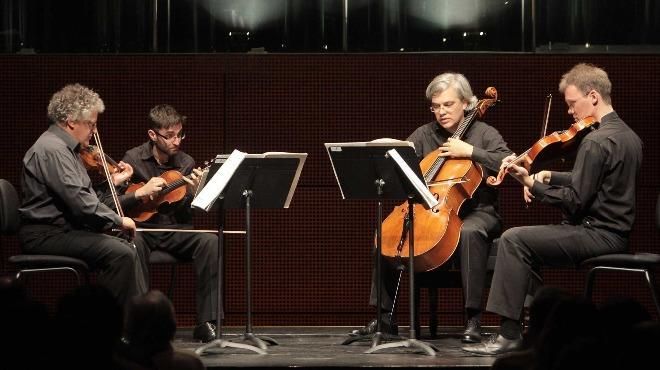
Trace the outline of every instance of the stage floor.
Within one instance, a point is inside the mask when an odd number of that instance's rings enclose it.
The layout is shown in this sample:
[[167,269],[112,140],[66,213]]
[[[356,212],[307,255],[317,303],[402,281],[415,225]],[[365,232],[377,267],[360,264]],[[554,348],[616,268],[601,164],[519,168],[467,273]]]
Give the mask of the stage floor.
[[[221,347],[218,343],[206,350],[200,357],[208,369],[247,368],[287,368],[291,367],[306,368],[338,367],[345,368],[380,368],[390,367],[403,368],[434,367],[472,369],[490,367],[495,357],[483,357],[470,355],[462,351],[459,335],[464,328],[438,328],[438,339],[429,339],[428,328],[422,327],[421,340],[435,346],[438,350],[435,356],[430,356],[416,349],[403,347],[382,349],[370,354],[363,353],[371,348],[372,341],[361,341],[346,345],[341,344],[351,337],[347,334],[356,327],[254,327],[253,331],[255,335],[268,337],[277,341],[278,345],[268,346],[266,355],[240,348]],[[181,328],[177,333],[174,345],[178,348],[192,351],[201,347],[201,343],[192,341],[191,329]],[[251,342],[240,340],[245,332],[245,327],[224,327],[222,340],[251,344]],[[408,333],[407,327],[400,327],[401,340],[406,340]],[[397,342],[396,340],[383,343]]]

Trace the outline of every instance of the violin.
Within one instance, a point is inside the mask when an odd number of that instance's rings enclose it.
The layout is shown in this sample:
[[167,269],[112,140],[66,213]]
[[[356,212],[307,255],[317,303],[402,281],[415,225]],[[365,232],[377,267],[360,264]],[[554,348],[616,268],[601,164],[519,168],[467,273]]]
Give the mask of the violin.
[[[146,221],[158,213],[159,207],[179,202],[185,197],[187,190],[184,185],[188,184],[183,178],[192,179],[192,174],[184,177],[179,171],[173,170],[163,172],[160,177],[166,181],[166,185],[161,189],[157,195],[143,198],[139,204],[128,211],[127,215],[136,221],[141,222]],[[146,184],[142,182],[129,185],[126,191],[128,193],[133,193]],[[202,172],[208,172],[210,165],[207,165]]]
[[[484,170],[470,159],[448,158],[442,156],[439,148],[424,157],[420,163],[426,184],[439,202],[433,209],[427,210],[420,204],[414,204],[414,240],[415,250],[414,263],[416,272],[429,271],[442,265],[452,256],[457,247],[463,222],[458,216],[461,206],[466,199],[471,198],[482,181]],[[408,204],[404,203],[396,207],[382,223],[382,255],[391,260],[406,260],[409,256],[408,248],[409,242],[409,225]],[[490,86],[485,93],[491,99],[483,99],[478,102],[477,107],[467,113],[452,137],[462,138],[476,118],[483,116],[488,108],[497,102],[497,90]]]
[[[595,129],[594,124],[598,121],[593,117],[589,116],[579,121],[574,123],[566,130],[559,132],[556,131],[538,140],[535,144],[513,160],[511,164],[521,165],[531,173],[538,171],[533,170],[532,166],[538,167],[543,164],[548,162],[553,159],[561,157],[575,150],[585,135],[590,131]],[[502,183],[505,176],[508,171],[508,167],[501,168],[497,176],[489,176],[486,181],[488,185],[497,186]]]
[[[98,146],[88,145],[80,150],[80,156],[86,169],[89,171],[98,171],[102,175],[106,174],[103,166],[103,162],[101,159],[101,155]],[[104,153],[106,163],[106,167],[111,175],[120,171],[119,164],[106,154]]]

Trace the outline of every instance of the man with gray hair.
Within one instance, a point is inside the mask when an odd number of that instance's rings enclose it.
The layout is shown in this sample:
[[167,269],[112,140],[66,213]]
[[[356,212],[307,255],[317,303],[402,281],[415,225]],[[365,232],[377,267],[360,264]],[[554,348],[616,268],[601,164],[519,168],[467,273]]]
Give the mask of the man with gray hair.
[[[420,160],[436,150],[440,157],[472,160],[482,166],[484,179],[490,175],[496,174],[503,158],[512,153],[498,131],[493,127],[481,121],[475,120],[461,136],[458,130],[466,118],[466,114],[475,108],[477,101],[466,77],[458,73],[444,73],[435,77],[429,84],[426,90],[426,94],[434,120],[417,128],[406,140],[414,143],[416,153]],[[491,240],[501,232],[501,221],[498,212],[498,195],[497,189],[487,186],[483,180],[471,198],[467,199],[461,207],[458,216],[463,220],[457,252],[460,257],[461,274],[465,301],[464,305],[467,318],[466,325],[461,340],[467,343],[479,342],[481,338],[480,318],[482,307],[481,301],[486,282],[487,262],[490,251]],[[393,305],[393,298],[397,284],[396,273],[393,267],[383,258],[381,280],[372,273],[372,284],[370,304],[376,305],[376,283],[379,279],[382,283],[381,306],[386,313],[381,319],[384,333],[397,334],[397,328],[392,317]],[[375,318],[363,328],[354,331],[353,334],[364,335],[373,333],[376,329],[377,323]]]
[[[146,261],[142,260],[134,245],[126,240],[102,233],[113,228],[121,229],[131,237],[135,234],[136,226],[132,219],[120,216],[98,199],[79,153],[88,146],[97,128],[98,115],[105,110],[104,103],[96,92],[78,83],[65,86],[53,95],[48,106],[48,116],[51,122],[49,127],[36,141],[23,157],[22,188],[23,199],[19,211],[22,221],[19,237],[24,253],[61,255],[79,258],[98,270],[98,283],[108,288],[122,306],[134,296],[147,292]],[[121,161],[119,169],[112,177],[113,184],[122,184],[132,175],[132,168]]]

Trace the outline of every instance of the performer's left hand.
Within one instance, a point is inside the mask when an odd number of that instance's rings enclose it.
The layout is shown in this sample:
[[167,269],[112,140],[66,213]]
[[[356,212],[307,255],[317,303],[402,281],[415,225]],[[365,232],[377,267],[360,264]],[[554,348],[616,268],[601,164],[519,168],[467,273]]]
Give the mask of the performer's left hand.
[[193,168],[192,174],[191,172],[190,178],[184,177],[184,179],[187,183],[188,191],[190,194],[194,194],[196,192],[197,188],[198,187],[203,173],[201,168],[199,167],[194,169]]
[[457,158],[471,158],[473,151],[473,146],[459,139],[455,138],[449,138],[447,142],[443,143],[440,147],[440,156],[444,157]]

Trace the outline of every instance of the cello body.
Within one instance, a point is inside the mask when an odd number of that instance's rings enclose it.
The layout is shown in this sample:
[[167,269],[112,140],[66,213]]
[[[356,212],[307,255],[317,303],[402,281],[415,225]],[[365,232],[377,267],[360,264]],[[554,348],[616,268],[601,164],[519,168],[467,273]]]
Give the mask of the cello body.
[[[425,156],[420,165],[427,187],[440,203],[436,207],[427,210],[421,204],[414,204],[414,263],[416,272],[429,271],[442,265],[451,257],[457,248],[463,223],[459,216],[461,205],[475,193],[483,178],[483,169],[470,159],[454,159],[442,157],[440,147]],[[408,202],[395,207],[382,224],[382,239],[381,252],[383,256],[392,261],[409,259],[409,241]],[[497,90],[490,86],[485,92],[491,99],[480,100],[474,110],[467,114],[452,137],[461,139],[473,122],[484,114],[487,108],[497,102]]]
[[[463,223],[458,214],[461,206],[466,199],[471,198],[481,182],[483,174],[482,167],[467,159],[449,159],[441,168],[436,177],[440,181],[434,181],[429,185],[429,189],[440,202],[434,209],[427,210],[420,204],[414,204],[415,234],[415,258],[414,263],[416,272],[429,271],[444,264],[453,254],[457,248]],[[408,211],[408,203],[403,203],[395,208],[382,223],[382,255],[389,259],[409,259],[409,238],[403,227]],[[436,150],[425,157],[419,165],[424,173],[438,157],[439,151]],[[458,179],[444,181],[441,179]]]

